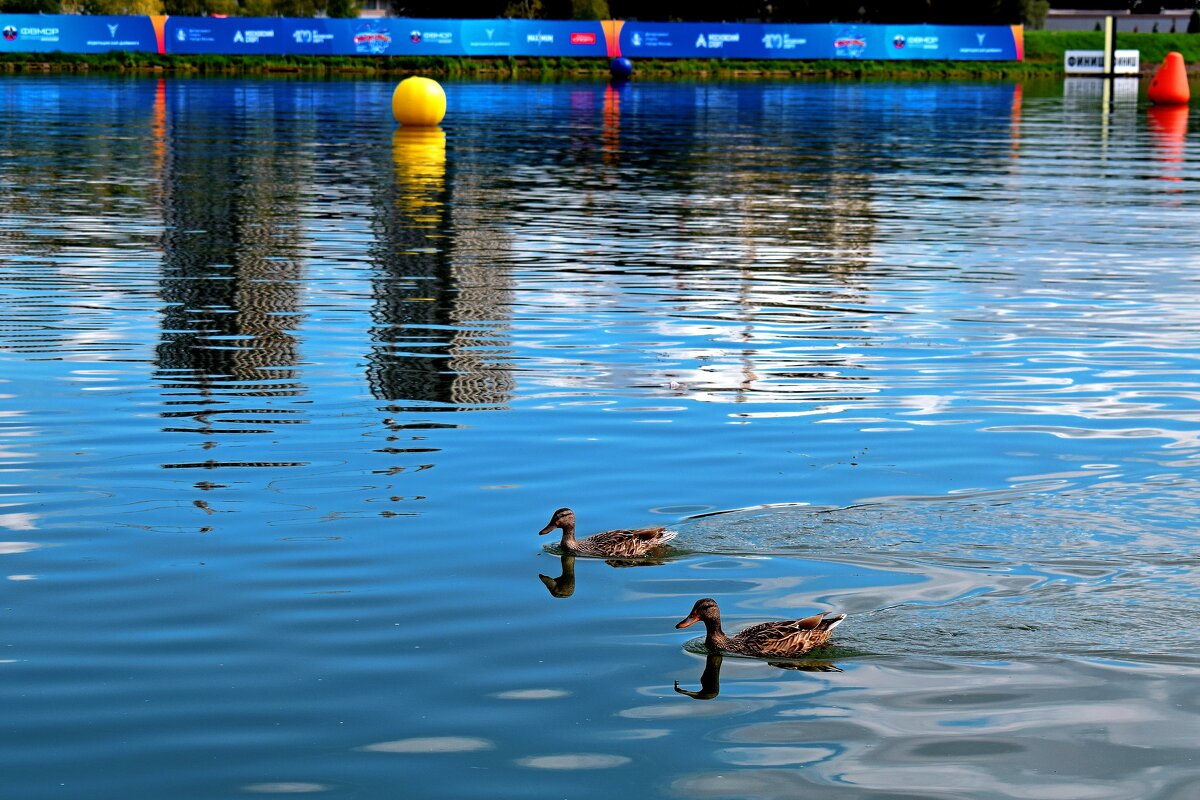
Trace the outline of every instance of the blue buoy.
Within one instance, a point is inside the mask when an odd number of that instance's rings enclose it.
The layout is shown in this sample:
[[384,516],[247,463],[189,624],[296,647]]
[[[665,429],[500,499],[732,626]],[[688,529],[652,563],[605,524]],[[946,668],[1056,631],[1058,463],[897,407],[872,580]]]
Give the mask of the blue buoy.
[[614,80],[627,80],[631,77],[633,69],[633,65],[630,59],[623,57],[618,57],[611,60],[610,65],[610,74]]

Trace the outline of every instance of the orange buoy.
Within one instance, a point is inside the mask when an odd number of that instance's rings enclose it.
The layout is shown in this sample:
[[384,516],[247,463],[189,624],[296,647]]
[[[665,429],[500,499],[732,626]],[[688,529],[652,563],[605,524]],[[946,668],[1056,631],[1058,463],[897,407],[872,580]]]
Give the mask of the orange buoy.
[[1185,63],[1181,54],[1176,51],[1168,53],[1163,63],[1155,73],[1148,89],[1148,96],[1151,102],[1160,105],[1175,105],[1188,103],[1190,98],[1190,92],[1187,79]]

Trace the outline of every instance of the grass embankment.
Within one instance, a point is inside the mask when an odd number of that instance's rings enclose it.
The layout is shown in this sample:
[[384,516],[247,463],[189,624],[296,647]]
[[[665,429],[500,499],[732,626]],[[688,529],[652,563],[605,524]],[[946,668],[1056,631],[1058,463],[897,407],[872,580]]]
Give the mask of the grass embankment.
[[[0,55],[0,71],[95,72],[104,73],[226,75],[302,74],[313,76],[397,76],[417,73],[445,77],[475,77],[545,79],[580,76],[608,76],[608,59],[532,58],[288,56],[175,56],[139,53],[74,54],[62,53],[12,53]],[[1104,46],[1101,32],[1025,31],[1025,62],[959,61],[864,61],[842,60],[807,61],[675,60],[637,60],[636,69],[638,76],[687,79],[768,77],[923,78],[1010,78],[1061,75],[1065,50],[1083,49],[1098,50]],[[1172,50],[1179,50],[1189,64],[1200,65],[1200,34],[1118,33],[1118,48],[1140,50],[1143,69],[1151,70]]]
[[[1118,31],[1116,45],[1118,49],[1139,50],[1142,69],[1152,69],[1162,62],[1168,52],[1179,51],[1189,65],[1200,66],[1200,34],[1174,33],[1129,33]],[[1025,56],[1028,63],[1042,63],[1055,66],[1060,72],[1063,66],[1065,50],[1103,50],[1104,45],[1102,32],[1034,31],[1028,29],[1025,33]]]

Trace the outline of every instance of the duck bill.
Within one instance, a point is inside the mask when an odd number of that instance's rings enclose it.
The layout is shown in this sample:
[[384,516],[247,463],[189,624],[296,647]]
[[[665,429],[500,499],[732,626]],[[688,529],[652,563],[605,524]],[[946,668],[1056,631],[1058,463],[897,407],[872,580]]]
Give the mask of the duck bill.
[[685,628],[699,621],[699,617],[695,615],[691,615],[677,623],[675,627],[679,629]]
[[539,531],[539,535],[545,535],[549,533],[554,530],[557,526],[553,523],[549,523],[546,527]]

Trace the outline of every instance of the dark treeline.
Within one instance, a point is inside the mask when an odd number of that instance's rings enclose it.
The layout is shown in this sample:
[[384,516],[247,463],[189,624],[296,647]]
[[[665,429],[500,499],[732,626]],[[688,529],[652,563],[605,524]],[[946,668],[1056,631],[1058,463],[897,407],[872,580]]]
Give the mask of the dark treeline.
[[[1042,25],[1050,7],[1131,10],[1135,13],[1160,13],[1164,4],[1155,0],[1052,0],[749,0],[740,4],[714,0],[390,0],[393,15],[428,18],[635,19],[650,21],[753,21],[791,23],[865,22],[869,23],[1002,24],[1022,23],[1036,28]],[[0,12],[21,13],[148,14],[306,17],[323,13],[334,18],[358,16],[358,0],[0,0]],[[1171,7],[1195,7],[1200,0],[1173,0]]]
[[[857,21],[883,23],[1020,23],[1025,9],[1037,6],[1049,7],[1047,2],[1034,0],[918,0],[765,0],[750,4],[733,4],[704,0],[688,3],[671,0],[610,0],[610,7],[616,18],[636,17],[649,20],[733,21],[752,17],[763,21],[782,22],[806,22]],[[744,16],[733,17],[734,13]]]
[[393,0],[393,11],[402,16],[485,18],[509,16],[554,19],[635,19],[653,21],[722,21],[821,22],[853,21],[886,23],[999,24],[1041,22],[1051,4],[1046,0],[861,0],[756,0],[734,4],[712,0],[556,0],[463,0],[448,3],[443,0]]

